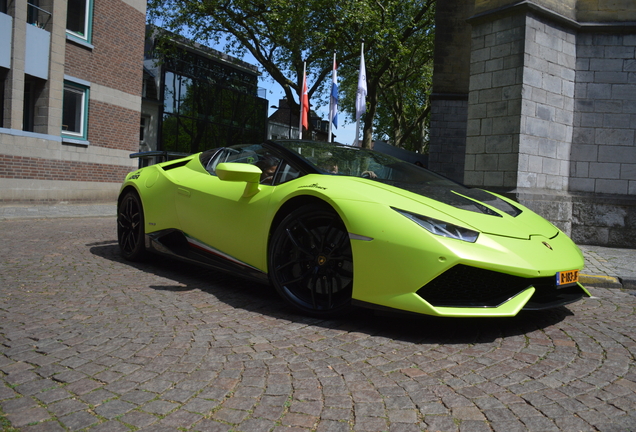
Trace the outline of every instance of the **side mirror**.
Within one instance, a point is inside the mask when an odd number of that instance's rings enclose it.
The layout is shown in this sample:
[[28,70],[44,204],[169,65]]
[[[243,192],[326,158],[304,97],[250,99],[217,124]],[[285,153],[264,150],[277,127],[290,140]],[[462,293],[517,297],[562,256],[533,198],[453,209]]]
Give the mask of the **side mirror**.
[[219,163],[216,168],[215,171],[218,177],[223,181],[246,182],[246,187],[243,196],[248,197],[254,195],[260,190],[259,185],[262,172],[261,169],[254,165],[242,163],[229,163]]

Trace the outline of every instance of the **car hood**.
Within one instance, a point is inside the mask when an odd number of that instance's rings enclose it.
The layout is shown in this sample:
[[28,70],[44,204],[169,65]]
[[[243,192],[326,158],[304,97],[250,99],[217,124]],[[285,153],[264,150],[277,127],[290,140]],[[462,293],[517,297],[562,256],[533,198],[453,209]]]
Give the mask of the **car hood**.
[[394,203],[385,202],[398,209],[433,217],[440,212],[448,216],[445,222],[459,223],[465,227],[489,234],[516,238],[527,239],[533,236],[543,236],[547,238],[551,238],[557,235],[559,231],[553,224],[521,205],[497,194],[480,189],[468,188],[459,184],[445,184],[441,185],[429,184],[412,184],[399,182],[356,179],[367,184],[376,190],[380,189],[400,196],[408,200],[397,199]]

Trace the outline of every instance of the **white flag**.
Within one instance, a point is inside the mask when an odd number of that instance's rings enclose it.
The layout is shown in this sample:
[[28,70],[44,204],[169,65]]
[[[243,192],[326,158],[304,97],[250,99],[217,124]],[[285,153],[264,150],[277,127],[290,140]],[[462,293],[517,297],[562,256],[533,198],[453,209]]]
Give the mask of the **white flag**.
[[359,77],[355,103],[356,113],[356,128],[355,139],[353,143],[354,146],[361,147],[361,141],[359,140],[360,130],[360,118],[366,110],[367,81],[366,78],[366,70],[364,58],[364,42],[361,48],[361,55]]
[[361,116],[366,110],[366,101],[367,89],[366,70],[365,65],[364,54],[362,50],[361,55],[359,77],[355,104],[356,108],[356,120],[359,120]]

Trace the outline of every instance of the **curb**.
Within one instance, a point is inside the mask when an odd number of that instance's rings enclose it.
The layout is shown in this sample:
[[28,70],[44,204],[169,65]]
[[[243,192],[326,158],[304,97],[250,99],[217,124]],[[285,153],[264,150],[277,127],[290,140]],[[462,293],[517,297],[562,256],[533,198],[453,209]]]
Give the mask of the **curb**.
[[624,289],[636,290],[636,279],[626,278],[620,278]]
[[612,288],[623,288],[623,284],[619,278],[610,276],[599,275],[595,275],[579,274],[579,282],[584,285],[589,285],[597,287]]
[[117,215],[117,207],[116,203],[103,203],[83,204],[85,203],[71,204],[63,202],[53,205],[36,205],[32,206],[22,205],[0,205],[0,220],[31,219],[73,218],[94,217],[108,217]]

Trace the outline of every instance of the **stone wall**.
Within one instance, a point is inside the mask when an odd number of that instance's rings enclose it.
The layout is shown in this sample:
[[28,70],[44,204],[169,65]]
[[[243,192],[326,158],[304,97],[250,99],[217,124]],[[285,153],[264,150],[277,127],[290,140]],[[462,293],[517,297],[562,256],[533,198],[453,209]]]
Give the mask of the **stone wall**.
[[[464,183],[506,194],[549,219],[579,243],[631,247],[636,243],[636,21],[636,5],[633,1],[599,2],[572,0],[563,1],[543,0],[516,2],[501,0],[475,0],[474,15],[467,21],[472,33],[471,44],[469,91],[466,120]],[[461,137],[453,135],[461,129],[461,116],[448,101],[439,102],[432,98],[431,137],[452,137],[447,146],[431,146],[432,169],[442,167],[444,174],[457,172]]]
[[467,98],[460,95],[454,98],[448,94],[443,97],[431,98],[430,137],[428,167],[434,171],[461,183],[464,183],[464,172],[463,168],[465,160],[466,144],[466,123],[468,103]]
[[584,33],[578,35],[576,70],[576,112],[574,120],[574,136],[572,153],[571,182],[571,190],[576,191],[609,194],[621,194],[636,195],[636,35]]
[[462,183],[464,179],[463,169],[465,156],[467,102],[470,71],[469,65],[471,48],[470,44],[471,30],[466,21],[473,13],[473,0],[458,0],[450,2],[438,2],[436,6],[436,23],[433,83],[435,93],[431,97],[431,119],[429,153],[429,168]]

